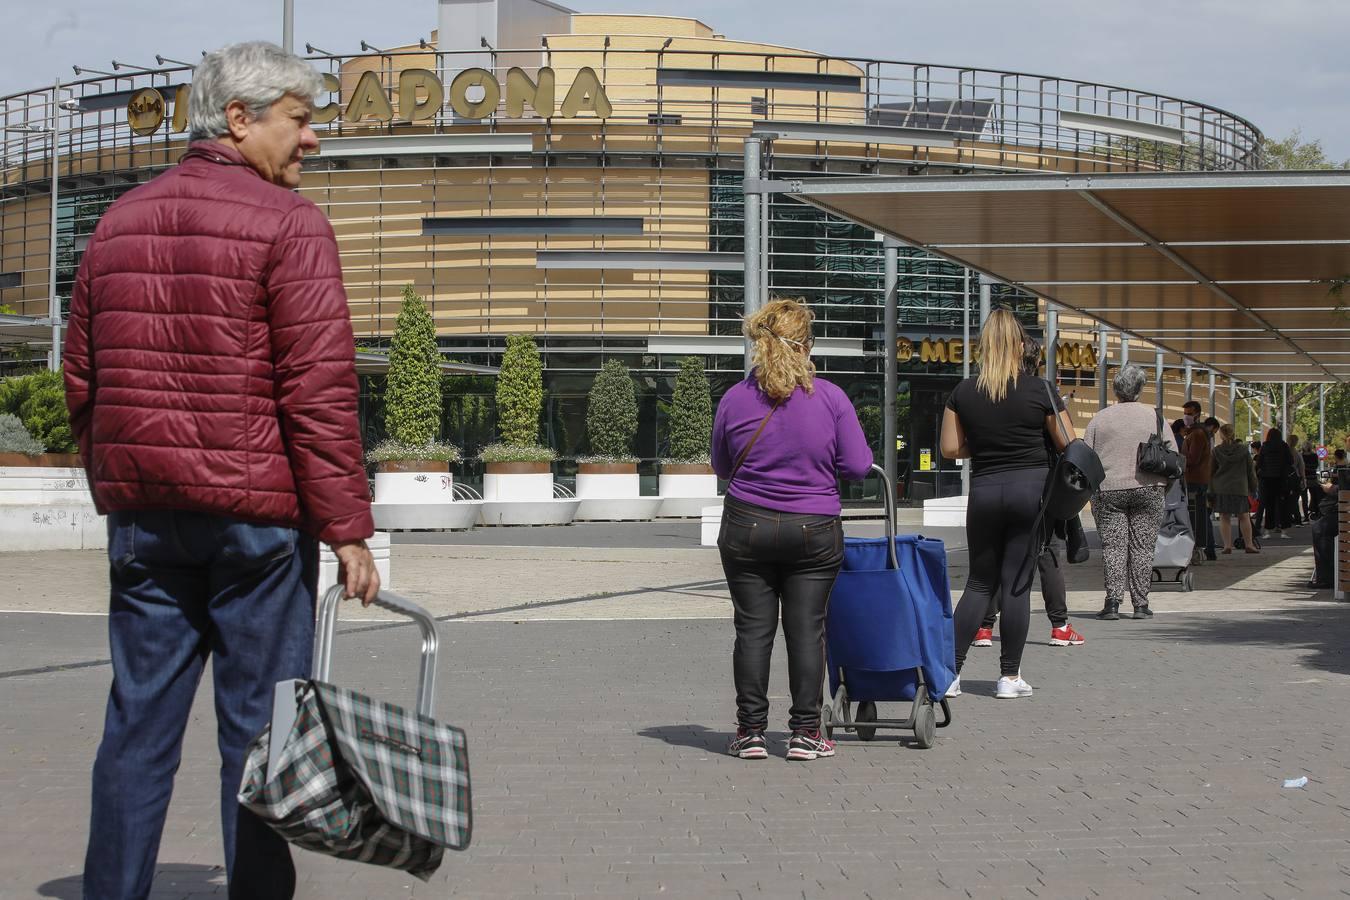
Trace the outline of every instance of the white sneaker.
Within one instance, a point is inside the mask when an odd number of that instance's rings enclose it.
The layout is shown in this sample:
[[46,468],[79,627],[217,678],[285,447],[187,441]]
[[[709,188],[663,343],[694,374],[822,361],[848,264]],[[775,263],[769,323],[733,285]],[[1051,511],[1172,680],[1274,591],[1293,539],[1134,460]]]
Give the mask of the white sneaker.
[[960,681],[960,677],[959,674],[949,686],[945,694],[945,698],[952,698],[960,696],[962,692]]
[[1019,675],[1014,678],[1000,677],[996,686],[996,699],[1013,699],[1032,696],[1033,691],[1032,686]]

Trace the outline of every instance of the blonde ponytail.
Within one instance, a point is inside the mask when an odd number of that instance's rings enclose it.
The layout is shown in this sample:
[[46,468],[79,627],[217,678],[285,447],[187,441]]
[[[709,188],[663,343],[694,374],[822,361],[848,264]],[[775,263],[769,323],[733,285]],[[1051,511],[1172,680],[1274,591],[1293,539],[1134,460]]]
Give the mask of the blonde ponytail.
[[980,353],[977,383],[979,390],[995,403],[1003,401],[1021,368],[1025,337],[1025,332],[1013,313],[1004,307],[994,311],[987,320],[980,335],[979,343]]

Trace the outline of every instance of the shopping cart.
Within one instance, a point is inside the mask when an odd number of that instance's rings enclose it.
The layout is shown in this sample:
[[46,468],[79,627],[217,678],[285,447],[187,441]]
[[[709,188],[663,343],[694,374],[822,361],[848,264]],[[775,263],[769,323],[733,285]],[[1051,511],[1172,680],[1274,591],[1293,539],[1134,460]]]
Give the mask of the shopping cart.
[[[920,748],[933,747],[936,728],[951,724],[951,711],[944,694],[955,677],[952,613],[944,543],[914,535],[894,535],[895,510],[891,485],[880,467],[872,466],[881,475],[886,514],[886,538],[845,538],[844,563],[831,592],[826,623],[828,703],[822,711],[822,726],[828,739],[836,728],[857,733],[860,740],[871,741],[878,728],[912,730]],[[878,702],[910,702],[908,718],[878,718]],[[944,720],[937,722],[936,706],[943,708]]]
[[1196,544],[1196,538],[1192,530],[1186,489],[1180,479],[1175,479],[1166,487],[1164,516],[1156,540],[1151,580],[1154,585],[1169,583],[1178,585],[1183,592],[1193,591],[1193,576],[1190,567]]

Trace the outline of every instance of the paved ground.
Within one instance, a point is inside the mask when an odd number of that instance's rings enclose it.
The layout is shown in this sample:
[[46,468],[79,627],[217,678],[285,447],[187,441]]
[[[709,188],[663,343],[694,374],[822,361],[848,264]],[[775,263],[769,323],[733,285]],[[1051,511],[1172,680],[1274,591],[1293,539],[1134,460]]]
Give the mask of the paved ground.
[[[697,548],[692,525],[487,530],[498,542],[399,543],[395,549],[395,583],[444,617],[438,716],[469,731],[477,824],[471,850],[450,856],[428,886],[401,875],[302,854],[300,897],[699,896],[904,897],[1341,896],[1350,894],[1350,723],[1350,608],[1298,588],[1311,568],[1305,542],[1290,542],[1265,557],[1237,557],[1198,569],[1196,593],[1158,592],[1154,622],[1099,623],[1085,615],[1101,601],[1099,564],[1071,568],[1071,606],[1090,642],[1076,649],[1050,648],[1036,629],[1023,666],[1037,693],[1028,701],[992,700],[997,651],[974,651],[952,724],[926,752],[887,732],[869,745],[843,737],[836,759],[805,764],[736,761],[721,754],[732,718],[729,609],[714,552]],[[7,588],[0,632],[0,897],[78,898],[90,768],[109,677],[101,606],[106,588],[99,554],[0,554]],[[162,850],[155,897],[221,894],[212,719],[205,689],[193,720]],[[410,697],[415,629],[352,617],[339,641],[335,669],[340,681],[395,700]],[[782,659],[772,682],[777,725],[787,707]],[[959,531],[946,534],[958,582],[964,565]],[[1285,790],[1282,779],[1307,775],[1307,787]],[[850,522],[854,534],[876,526]]]

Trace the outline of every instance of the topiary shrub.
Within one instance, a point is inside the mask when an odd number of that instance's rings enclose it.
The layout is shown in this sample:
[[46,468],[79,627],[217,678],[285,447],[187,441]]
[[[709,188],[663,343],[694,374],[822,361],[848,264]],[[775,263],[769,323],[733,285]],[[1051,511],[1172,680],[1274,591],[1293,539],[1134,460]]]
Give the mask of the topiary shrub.
[[70,426],[63,379],[61,372],[43,371],[28,375],[10,378],[0,382],[0,412],[16,415],[30,435],[44,446],[47,452],[60,453],[73,453],[78,451]]
[[[402,459],[440,459],[444,454],[432,447],[444,448],[434,443],[438,436],[442,410],[440,359],[433,321],[422,297],[417,294],[410,284],[403,289],[403,301],[392,340],[385,398],[385,420],[389,440],[370,452],[382,454],[395,445],[409,452]],[[441,454],[429,456],[417,452],[419,448],[428,448],[428,452]]]
[[528,335],[512,335],[507,337],[507,344],[497,381],[496,394],[499,431],[504,445],[519,447],[538,446],[539,423],[543,402],[542,363],[533,338]]
[[613,461],[636,461],[632,454],[632,444],[638,428],[638,415],[635,386],[626,366],[616,359],[605,362],[595,378],[589,393],[586,422],[591,454]]
[[710,456],[710,446],[713,421],[713,408],[709,384],[701,357],[688,356],[682,359],[676,380],[669,416],[670,462],[687,464],[708,463]]
[[32,437],[17,416],[7,413],[0,413],[0,452],[19,453],[31,456],[41,455],[45,449],[44,445]]

